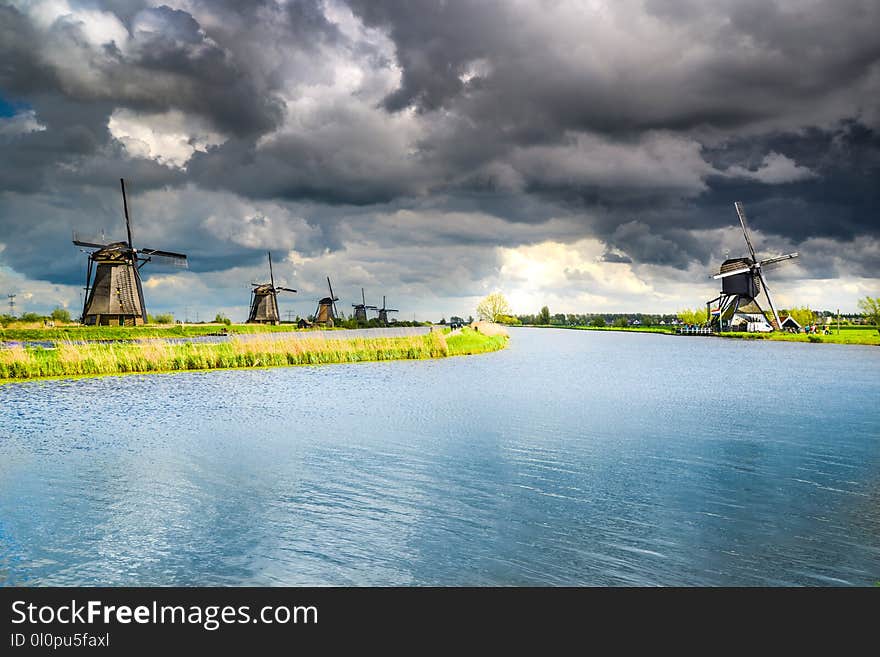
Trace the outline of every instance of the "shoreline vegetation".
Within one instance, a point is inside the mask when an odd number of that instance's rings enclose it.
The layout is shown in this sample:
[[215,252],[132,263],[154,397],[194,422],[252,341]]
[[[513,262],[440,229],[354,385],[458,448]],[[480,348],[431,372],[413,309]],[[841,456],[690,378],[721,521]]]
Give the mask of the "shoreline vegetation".
[[207,323],[205,324],[150,324],[139,326],[120,327],[108,326],[83,326],[79,324],[62,325],[53,327],[32,326],[23,328],[14,327],[0,328],[0,341],[75,341],[82,340],[97,341],[140,340],[164,338],[198,337],[225,334],[232,335],[288,332],[307,333],[311,331],[328,331],[345,330],[349,327],[320,327],[301,329],[294,323],[284,323],[279,325],[261,324],[233,324]]
[[505,331],[494,333],[466,327],[451,333],[436,331],[418,336],[334,339],[317,336],[311,338],[230,340],[222,343],[172,343],[160,341],[146,341],[74,343],[68,340],[57,341],[55,348],[25,347],[18,345],[0,349],[0,383],[37,379],[124,374],[163,373],[188,371],[383,361],[432,359],[497,351],[507,346],[508,338]]
[[[777,331],[769,333],[727,332],[695,337],[714,337],[750,340],[762,340],[809,343],[844,344],[857,345],[880,346],[880,333],[876,327],[864,326],[847,326],[841,328],[840,333],[834,327],[831,334],[817,334],[789,333]],[[558,325],[524,325],[525,328],[552,328],[572,330],[601,331],[610,331],[680,335],[674,327],[633,327]]]

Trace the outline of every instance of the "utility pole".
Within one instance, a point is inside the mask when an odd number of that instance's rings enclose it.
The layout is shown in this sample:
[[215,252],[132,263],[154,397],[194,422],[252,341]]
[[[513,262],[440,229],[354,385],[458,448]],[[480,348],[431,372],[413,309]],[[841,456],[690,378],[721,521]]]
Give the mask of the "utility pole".
[[15,294],[8,294],[10,311],[10,314],[13,318],[15,315],[15,299],[17,295]]
[[837,312],[837,334],[839,337],[840,331],[840,310],[838,307]]
[[288,310],[286,311],[287,315],[287,320],[289,323],[292,322],[292,316],[293,312],[292,310]]

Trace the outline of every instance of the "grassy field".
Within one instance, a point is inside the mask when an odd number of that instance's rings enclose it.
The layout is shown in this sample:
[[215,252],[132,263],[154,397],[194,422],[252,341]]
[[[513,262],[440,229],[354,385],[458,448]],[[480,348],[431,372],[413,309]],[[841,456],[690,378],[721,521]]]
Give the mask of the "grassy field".
[[172,344],[160,341],[140,342],[74,344],[64,340],[53,349],[15,347],[0,349],[0,382],[50,377],[85,376],[116,374],[320,364],[410,359],[425,359],[495,351],[506,346],[506,339],[487,337],[471,331],[472,335],[466,333],[447,337],[438,332],[417,336],[388,338],[330,339],[322,338],[233,340],[219,344],[207,343]]

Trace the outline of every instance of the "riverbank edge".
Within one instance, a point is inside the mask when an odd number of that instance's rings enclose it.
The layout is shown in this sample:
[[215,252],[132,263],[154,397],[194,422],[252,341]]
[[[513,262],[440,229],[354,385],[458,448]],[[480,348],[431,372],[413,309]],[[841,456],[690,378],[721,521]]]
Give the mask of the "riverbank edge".
[[217,324],[146,325],[125,327],[105,326],[84,326],[77,324],[55,326],[20,328],[12,326],[0,327],[0,342],[38,341],[47,342],[82,341],[96,342],[105,341],[129,341],[133,342],[158,339],[169,339],[217,336],[256,335],[262,334],[287,333],[307,334],[311,332],[322,332],[377,328],[410,328],[412,323],[393,323],[385,327],[367,326],[315,326],[308,328],[300,328],[295,324],[286,323],[277,325],[265,324]]
[[[506,348],[509,341],[508,336],[488,336],[466,328],[463,334],[450,336],[437,332],[417,336],[372,338],[320,339],[302,349],[304,342],[272,340],[271,351],[260,352],[252,343],[240,343],[244,351],[234,354],[239,358],[250,356],[253,362],[238,365],[218,366],[201,366],[206,360],[175,360],[175,367],[154,367],[147,369],[122,369],[90,372],[70,371],[47,374],[36,374],[18,369],[22,376],[9,376],[10,364],[0,360],[0,385],[30,381],[69,380],[110,376],[204,372],[223,370],[262,369],[281,367],[314,366],[412,360],[429,360],[492,353]],[[110,345],[101,344],[81,345],[66,343],[63,347],[77,351],[94,353],[95,348],[105,351],[108,358],[122,352],[138,350],[146,346],[136,342]],[[162,347],[178,352],[175,357],[184,358],[186,350],[195,351],[205,357],[205,352],[229,350],[230,344],[186,344],[166,344]],[[23,352],[38,359],[55,359],[57,365],[57,355],[51,350],[20,348],[18,356]],[[264,362],[262,361],[285,359],[289,362]],[[322,349],[313,349],[320,342]],[[117,368],[123,363],[116,359]],[[291,363],[293,354],[297,360]],[[287,351],[286,346],[294,349]]]
[[522,325],[521,328],[546,328],[588,331],[610,331],[628,333],[643,333],[659,335],[693,337],[709,337],[731,339],[810,344],[829,344],[851,346],[866,346],[875,347],[880,346],[880,336],[875,329],[863,329],[867,331],[873,331],[872,337],[874,341],[853,341],[835,340],[836,335],[809,334],[765,333],[729,332],[696,335],[680,334],[673,329],[657,327],[603,327],[581,326],[541,325]]

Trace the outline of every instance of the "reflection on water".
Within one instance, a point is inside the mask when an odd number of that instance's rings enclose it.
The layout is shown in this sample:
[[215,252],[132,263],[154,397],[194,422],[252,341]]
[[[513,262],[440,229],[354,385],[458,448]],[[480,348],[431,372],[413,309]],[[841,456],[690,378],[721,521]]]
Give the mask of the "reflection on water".
[[880,578],[880,350],[873,348],[731,341],[650,335],[519,329],[505,352],[436,361],[378,363],[37,382],[0,386],[0,584],[217,585],[393,584],[866,585]]

